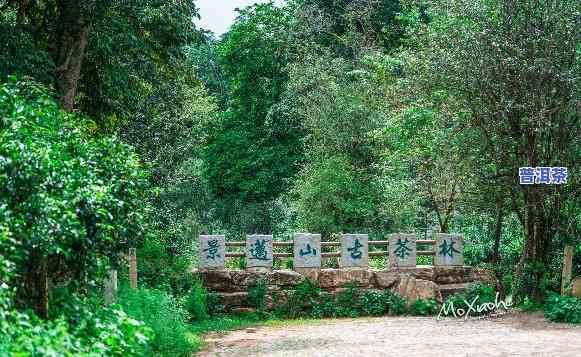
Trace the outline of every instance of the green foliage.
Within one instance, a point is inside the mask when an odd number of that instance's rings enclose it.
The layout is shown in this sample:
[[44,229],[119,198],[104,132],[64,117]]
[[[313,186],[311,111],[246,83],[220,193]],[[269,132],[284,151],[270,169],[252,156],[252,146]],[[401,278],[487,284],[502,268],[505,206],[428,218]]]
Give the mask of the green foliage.
[[209,312],[208,293],[200,279],[197,279],[194,284],[189,294],[186,298],[185,305],[187,310],[190,314],[191,318],[198,321],[207,319],[209,316]]
[[359,317],[361,314],[361,307],[359,299],[361,292],[357,285],[353,283],[346,283],[342,291],[337,294],[335,304],[336,302],[335,315],[341,317]]
[[[453,306],[454,311],[461,309],[468,312],[468,307],[467,303],[470,304],[474,303],[475,308],[481,305],[489,303],[495,304],[496,300],[496,292],[495,287],[490,285],[477,283],[478,284],[471,284],[465,294],[455,294],[447,298],[443,305],[449,307]],[[480,316],[492,313],[493,311],[489,309],[478,311],[476,308],[476,311],[470,311],[470,316]]]
[[190,318],[188,313],[180,301],[167,293],[159,290],[142,288],[138,289],[131,289],[126,286],[122,286],[119,292],[119,302],[128,315],[136,319],[144,322],[155,333],[155,337],[151,343],[151,347],[155,355],[176,356],[189,356],[193,347],[193,343],[189,338],[190,328],[187,323]]
[[320,302],[319,300],[321,293],[320,288],[312,283],[308,278],[306,278],[292,290],[288,291],[285,304],[276,307],[276,313],[278,316],[282,316],[290,318],[296,318],[314,315],[313,311]]
[[[40,265],[47,264],[47,276],[53,283],[74,278],[73,284],[93,283],[109,259],[114,262],[121,249],[140,244],[147,226],[147,207],[143,201],[147,178],[132,150],[114,138],[105,137],[94,139],[73,125],[80,118],[62,112],[46,90],[36,84],[12,78],[0,88],[0,215],[13,243],[1,248],[0,254],[15,264],[16,273],[25,279],[33,279]],[[24,285],[19,285],[19,296],[25,300],[37,292],[27,291]],[[13,283],[25,283],[21,279]]]
[[409,306],[409,314],[416,316],[426,316],[435,315],[438,311],[438,302],[434,299],[417,299]]
[[153,332],[142,323],[128,317],[123,311],[112,308],[105,308],[73,298],[65,314],[54,320],[48,321],[39,320],[33,313],[22,313],[15,310],[6,310],[4,305],[0,310],[0,336],[0,354],[4,355],[25,356],[125,356],[147,356],[152,354],[149,344],[153,337]]
[[545,316],[550,320],[556,322],[563,322],[581,324],[581,299],[570,296],[563,296],[553,293],[551,293],[545,303],[544,310]]
[[407,303],[405,299],[396,293],[386,290],[384,293],[384,299],[389,308],[388,309],[389,314],[397,316],[398,315],[402,315],[407,313]]
[[229,200],[236,199],[246,202],[264,202],[274,199],[289,187],[289,180],[298,170],[297,164],[302,157],[302,146],[300,142],[300,133],[297,128],[278,124],[276,116],[271,123],[267,117],[270,108],[278,99],[286,81],[284,67],[289,61],[292,47],[288,42],[288,23],[292,20],[290,7],[277,7],[270,3],[248,7],[240,11],[238,18],[218,46],[221,69],[229,81],[230,101],[222,116],[210,132],[204,152],[205,175],[212,191],[217,197]]
[[248,305],[255,308],[260,311],[264,310],[266,306],[266,301],[268,290],[267,283],[265,279],[259,279],[251,284],[248,288],[248,295],[247,299]]
[[388,312],[389,308],[388,300],[386,298],[386,294],[381,292],[373,291],[365,291],[361,296],[360,300],[363,313],[366,315],[376,316],[380,316],[385,314]]

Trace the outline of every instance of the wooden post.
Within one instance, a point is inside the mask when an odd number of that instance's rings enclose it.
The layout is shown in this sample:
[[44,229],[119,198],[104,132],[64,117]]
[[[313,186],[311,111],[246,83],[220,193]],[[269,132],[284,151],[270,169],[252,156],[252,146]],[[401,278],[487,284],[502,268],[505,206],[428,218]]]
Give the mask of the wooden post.
[[561,295],[565,295],[566,293],[567,284],[569,284],[571,280],[572,276],[573,252],[573,245],[566,245],[564,251],[564,258],[562,276]]
[[112,304],[116,302],[117,294],[117,270],[113,269],[109,269],[107,280],[106,279],[105,283],[104,299],[106,304]]
[[130,287],[133,289],[137,289],[137,265],[136,248],[130,248],[129,251],[130,274]]

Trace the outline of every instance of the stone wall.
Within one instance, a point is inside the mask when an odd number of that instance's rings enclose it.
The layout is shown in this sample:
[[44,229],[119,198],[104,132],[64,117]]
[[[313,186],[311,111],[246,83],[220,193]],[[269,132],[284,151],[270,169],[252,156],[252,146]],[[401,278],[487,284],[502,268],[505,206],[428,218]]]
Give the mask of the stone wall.
[[493,271],[466,266],[444,267],[422,266],[405,268],[403,267],[386,270],[376,270],[356,268],[328,269],[315,269],[303,268],[298,271],[280,270],[273,271],[252,269],[236,271],[218,270],[194,270],[194,276],[201,278],[205,286],[209,291],[218,293],[224,305],[228,308],[246,307],[247,288],[262,278],[267,282],[269,295],[266,302],[272,301],[272,295],[276,294],[283,299],[288,291],[308,277],[310,281],[316,284],[324,291],[334,293],[342,291],[346,283],[355,283],[360,289],[379,290],[384,290],[388,289],[399,294],[410,303],[419,298],[425,299],[434,298],[441,302],[448,296],[454,293],[465,291],[470,284],[479,282],[491,284],[497,286],[498,282]]

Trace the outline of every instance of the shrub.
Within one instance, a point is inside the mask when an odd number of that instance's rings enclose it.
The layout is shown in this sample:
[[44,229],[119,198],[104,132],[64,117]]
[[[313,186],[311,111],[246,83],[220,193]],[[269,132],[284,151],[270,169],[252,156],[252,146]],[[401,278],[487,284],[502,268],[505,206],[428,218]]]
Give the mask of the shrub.
[[197,279],[194,284],[192,289],[186,299],[186,308],[190,314],[192,320],[196,320],[199,321],[207,319],[209,317],[208,310],[208,294],[201,280]]
[[387,290],[383,293],[384,297],[383,298],[387,305],[389,314],[394,316],[406,314],[407,310],[407,303],[405,299],[398,294]]
[[337,316],[337,312],[335,302],[333,295],[326,293],[321,293],[319,297],[318,303],[314,305],[311,311],[311,318],[318,318],[333,317]]
[[363,313],[367,315],[379,316],[385,314],[389,310],[389,306],[384,294],[380,292],[374,291],[369,290],[364,292],[361,296],[360,300],[360,304],[362,308]]
[[[13,79],[0,86],[0,219],[11,233],[14,244],[0,246],[0,256],[15,263],[15,272],[22,278],[12,282],[18,289],[18,301],[44,315],[46,310],[37,296],[46,284],[46,278],[56,284],[61,280],[92,283],[104,270],[100,268],[127,246],[124,240],[135,245],[140,241],[146,226],[144,202],[143,198],[147,185],[146,175],[133,151],[117,139],[108,137],[92,138],[80,129],[86,119],[62,111],[46,90],[38,85]],[[39,267],[46,267],[46,275],[39,273]]]
[[217,315],[221,314],[225,312],[225,306],[221,303],[221,299],[219,295],[216,293],[209,292],[207,296],[207,302],[208,312],[209,316],[213,317]]
[[438,304],[436,300],[432,298],[433,299],[417,299],[410,305],[409,310],[409,314],[416,316],[427,316],[436,314],[438,311]]
[[313,307],[319,304],[320,289],[307,278],[297,285],[294,290],[290,291],[287,300],[286,304],[283,305],[282,309],[279,309],[278,314],[282,313],[285,317],[294,318],[302,316],[311,316]]
[[570,296],[562,296],[554,293],[550,293],[545,304],[544,309],[545,316],[550,320],[556,322],[577,323],[577,324],[581,323],[581,299]]
[[248,296],[247,301],[249,306],[253,307],[260,311],[264,311],[266,306],[267,288],[267,283],[265,279],[260,279],[255,282],[249,286],[248,291]]
[[359,299],[360,291],[354,283],[349,283],[344,286],[345,290],[341,291],[336,297],[336,310],[335,312],[336,316],[345,317],[359,317],[361,314],[361,309]]
[[130,289],[126,286],[122,286],[119,292],[119,301],[129,316],[138,320],[144,321],[146,325],[152,329],[155,335],[151,345],[154,351],[157,355],[175,356],[187,356],[192,352],[193,345],[188,339],[188,335],[189,331],[187,323],[189,316],[187,312],[174,297],[165,292],[153,289]]
[[54,320],[45,321],[38,318],[32,313],[22,313],[15,310],[0,311],[2,318],[0,325],[0,355],[5,356],[11,355],[18,356],[149,356],[152,352],[148,344],[153,336],[153,332],[142,323],[130,318],[121,310],[88,305],[80,301],[75,301],[75,307],[76,311],[67,316],[62,316]]

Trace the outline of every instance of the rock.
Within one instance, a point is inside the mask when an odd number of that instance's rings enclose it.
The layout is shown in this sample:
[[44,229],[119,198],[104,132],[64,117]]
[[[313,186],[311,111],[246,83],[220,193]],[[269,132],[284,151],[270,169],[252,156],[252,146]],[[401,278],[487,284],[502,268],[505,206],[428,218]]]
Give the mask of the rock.
[[233,283],[232,279],[231,272],[224,270],[201,270],[196,273],[202,278],[204,286],[208,289],[212,291],[232,291]]
[[[411,275],[417,279],[433,281],[435,280],[436,272],[433,266],[420,265],[413,267],[401,267],[395,271]],[[389,271],[394,271],[393,269]]]
[[419,299],[429,299],[433,298],[442,303],[442,296],[438,285],[431,281],[418,279],[412,276],[402,276],[399,282],[393,291],[397,292],[401,296],[410,304]]
[[302,275],[304,277],[308,279],[313,283],[317,283],[319,279],[320,272],[320,268],[305,268],[295,267],[294,270],[298,273]]
[[237,307],[239,308],[235,308],[231,309],[231,312],[235,314],[246,314],[255,313],[256,311],[256,309],[255,308],[245,307]]
[[293,286],[298,284],[304,280],[304,277],[300,274],[298,272],[285,270],[276,270],[269,274],[269,278],[270,284],[281,286]]
[[347,283],[353,283],[360,287],[368,287],[373,273],[366,269],[350,268],[352,269],[321,269],[319,276],[319,286],[322,288],[335,288],[344,286]]
[[579,276],[572,280],[572,295],[576,297],[581,299],[581,276]]
[[374,279],[374,283],[376,287],[385,289],[389,289],[393,288],[397,284],[398,284],[400,280],[401,273],[393,271],[375,271],[373,273]]
[[456,284],[445,284],[439,285],[439,288],[443,299],[445,299],[452,295],[466,293],[468,289],[468,287],[473,283],[458,283]]
[[235,292],[233,293],[218,293],[220,300],[221,304],[228,308],[239,307],[245,307],[247,304],[248,292]]
[[473,272],[474,268],[466,266],[451,266],[447,267],[438,267],[434,268],[435,273],[435,277],[434,281],[439,284],[454,284],[471,282],[475,281],[475,276]]
[[232,271],[231,274],[232,284],[236,286],[240,290],[246,290],[250,286],[256,284],[260,279],[265,279],[267,284],[270,284],[269,275],[270,272],[266,271],[255,271],[245,270],[243,271]]
[[256,328],[246,328],[245,331],[247,333],[256,333],[257,329],[256,331]]

